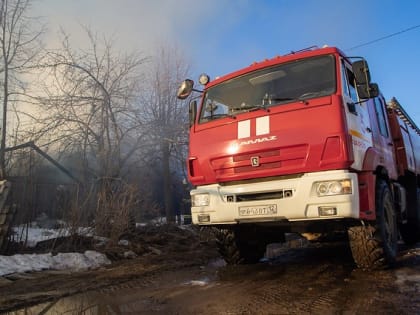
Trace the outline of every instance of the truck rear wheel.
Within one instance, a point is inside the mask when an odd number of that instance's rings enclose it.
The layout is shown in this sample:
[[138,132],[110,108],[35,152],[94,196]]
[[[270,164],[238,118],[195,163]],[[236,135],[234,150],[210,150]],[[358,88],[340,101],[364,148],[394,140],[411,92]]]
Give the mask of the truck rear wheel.
[[409,214],[408,221],[407,223],[401,225],[401,235],[405,243],[409,245],[412,245],[420,241],[420,189],[417,189],[417,206],[412,213]]
[[222,256],[228,265],[246,264],[257,263],[263,256],[265,252],[267,244],[259,239],[253,229],[247,228],[237,228],[233,229],[216,229],[216,236],[219,252]]
[[379,181],[376,190],[376,221],[375,226],[358,226],[349,228],[348,232],[352,254],[355,262],[359,268],[370,269],[374,269],[393,265],[395,261],[397,253],[397,249],[398,233],[396,215],[392,195],[388,185],[385,181]]

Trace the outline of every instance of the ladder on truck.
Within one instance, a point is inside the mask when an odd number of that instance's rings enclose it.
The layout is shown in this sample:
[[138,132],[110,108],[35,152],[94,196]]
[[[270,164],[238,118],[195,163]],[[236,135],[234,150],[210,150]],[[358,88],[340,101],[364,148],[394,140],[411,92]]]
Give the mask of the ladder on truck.
[[403,108],[401,104],[399,103],[395,97],[393,97],[387,104],[387,108],[390,109],[394,110],[401,120],[403,121],[414,130],[415,130],[416,133],[420,135],[420,130],[415,123],[409,116]]

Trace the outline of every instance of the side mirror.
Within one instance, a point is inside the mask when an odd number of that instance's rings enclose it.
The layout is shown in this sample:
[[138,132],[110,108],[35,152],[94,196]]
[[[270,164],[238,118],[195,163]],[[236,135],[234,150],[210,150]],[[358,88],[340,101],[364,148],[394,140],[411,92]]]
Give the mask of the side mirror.
[[196,118],[197,108],[197,102],[198,101],[194,100],[190,102],[189,107],[189,127],[193,126],[194,123]]
[[182,100],[187,98],[191,93],[193,91],[194,81],[190,80],[191,79],[187,79],[183,81],[180,86],[177,93],[177,97]]
[[368,83],[366,84],[358,84],[357,87],[357,92],[360,99],[368,99],[377,97],[379,94],[379,89],[377,84],[375,83]]
[[352,68],[355,78],[357,85],[365,85],[369,84],[371,79],[370,74],[369,68],[367,63],[366,60],[362,59],[354,62],[353,61]]

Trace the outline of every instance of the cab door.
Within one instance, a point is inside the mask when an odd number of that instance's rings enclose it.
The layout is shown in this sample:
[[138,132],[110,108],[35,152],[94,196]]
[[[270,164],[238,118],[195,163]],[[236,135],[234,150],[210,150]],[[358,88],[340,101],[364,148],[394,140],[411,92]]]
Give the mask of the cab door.
[[354,156],[354,161],[351,167],[356,170],[362,170],[363,166],[363,163],[367,150],[373,146],[372,129],[369,117],[368,104],[368,100],[360,101],[357,94],[355,79],[351,66],[346,60],[342,59],[341,62],[341,76],[343,101],[346,113],[348,131],[351,136]]

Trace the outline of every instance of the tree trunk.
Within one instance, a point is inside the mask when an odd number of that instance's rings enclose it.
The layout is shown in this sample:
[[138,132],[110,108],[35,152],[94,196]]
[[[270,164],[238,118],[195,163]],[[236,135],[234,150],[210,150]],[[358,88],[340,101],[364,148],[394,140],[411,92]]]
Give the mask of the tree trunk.
[[0,152],[0,179],[4,179],[6,176],[6,163],[5,158],[6,140],[7,116],[8,94],[8,67],[6,64],[4,71],[4,76],[3,81],[4,79],[3,88],[3,109],[2,126],[1,131]]
[[174,214],[173,198],[172,181],[170,169],[170,157],[169,146],[170,144],[165,141],[161,142],[162,154],[162,172],[163,180],[164,200],[165,212],[167,223],[172,223],[175,221]]

